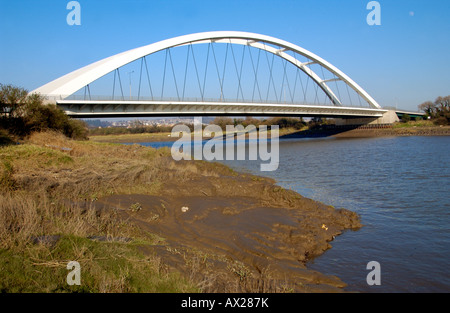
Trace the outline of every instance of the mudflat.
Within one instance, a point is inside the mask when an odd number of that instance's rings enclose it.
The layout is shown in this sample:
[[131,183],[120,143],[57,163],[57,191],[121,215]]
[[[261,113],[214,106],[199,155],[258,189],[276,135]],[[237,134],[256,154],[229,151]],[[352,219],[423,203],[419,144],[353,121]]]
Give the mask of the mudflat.
[[[48,272],[48,280],[58,288],[65,288],[65,260],[96,249],[116,251],[111,254],[92,255],[82,267],[94,277],[98,277],[86,286],[87,290],[160,290],[157,285],[146,284],[146,288],[134,286],[133,281],[139,279],[139,271],[147,271],[146,262],[150,259],[157,274],[144,277],[165,277],[166,273],[177,273],[198,290],[204,292],[341,292],[346,284],[337,277],[325,275],[307,268],[307,262],[331,248],[332,241],[344,231],[362,227],[358,214],[345,209],[338,209],[304,197],[294,191],[283,189],[272,179],[234,171],[223,164],[203,161],[173,161],[168,148],[155,149],[138,145],[123,145],[73,141],[53,133],[33,134],[24,144],[1,149],[1,158],[8,161],[3,166],[3,185],[1,212],[5,216],[4,229],[16,229],[16,232],[0,232],[5,249],[25,260],[30,258],[29,275],[35,275],[34,266],[40,266]],[[114,280],[114,284],[104,280],[103,271],[123,271],[113,268],[125,262],[132,270],[133,280],[126,280],[123,275]],[[115,250],[138,249],[146,258],[134,256],[131,260]],[[35,247],[36,238],[52,238],[58,235],[46,248]],[[55,263],[61,265],[57,280],[51,268]],[[55,259],[56,251],[60,251],[64,246],[68,254]],[[34,250],[42,254],[37,263]],[[41,275],[36,275],[35,280],[43,279]]]
[[324,275],[306,268],[306,262],[319,255],[331,247],[330,242],[346,229],[356,229],[361,227],[358,215],[345,209],[337,209],[301,196],[295,192],[278,187],[271,179],[243,174],[226,175],[220,170],[211,175],[193,174],[189,181],[179,182],[175,179],[166,180],[158,195],[131,194],[127,195],[115,195],[99,198],[95,206],[107,210],[116,210],[123,219],[133,223],[148,232],[156,234],[165,239],[165,245],[141,246],[145,253],[161,255],[165,263],[187,275],[193,276],[203,287],[203,291],[226,292],[248,292],[263,291],[274,292],[287,291],[302,292],[341,291],[345,284],[336,277]]

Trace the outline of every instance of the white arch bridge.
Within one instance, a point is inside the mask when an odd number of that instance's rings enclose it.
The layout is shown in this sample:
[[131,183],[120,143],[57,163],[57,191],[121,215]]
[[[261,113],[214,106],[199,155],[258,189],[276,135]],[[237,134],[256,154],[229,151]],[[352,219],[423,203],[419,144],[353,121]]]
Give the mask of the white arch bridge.
[[[56,103],[69,115],[75,117],[107,117],[228,115],[235,116],[245,115],[258,116],[318,116],[351,118],[362,117],[379,118],[386,112],[368,93],[342,71],[318,56],[294,44],[272,37],[247,32],[219,31],[192,34],[169,39],[114,55],[69,73],[32,91],[44,95],[49,103]],[[99,97],[100,93],[109,95]]]

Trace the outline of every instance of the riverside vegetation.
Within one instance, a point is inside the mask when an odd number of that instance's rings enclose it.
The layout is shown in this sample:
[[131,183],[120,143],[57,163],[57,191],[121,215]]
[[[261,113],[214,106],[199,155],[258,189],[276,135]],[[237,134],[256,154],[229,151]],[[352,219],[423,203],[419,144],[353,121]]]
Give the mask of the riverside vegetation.
[[[221,164],[198,161],[174,162],[168,149],[156,149],[134,145],[129,146],[70,140],[60,133],[46,131],[30,135],[22,144],[0,148],[1,170],[0,219],[0,290],[7,292],[50,292],[69,291],[92,292],[287,291],[303,291],[340,290],[345,285],[337,277],[329,277],[306,269],[306,261],[330,248],[330,242],[345,229],[353,229],[361,226],[357,215],[347,210],[333,208],[302,197],[294,192],[280,188],[271,179],[235,172]],[[79,261],[82,281],[80,286],[68,286],[65,280],[67,273],[66,264],[72,260]]]
[[[336,209],[277,186],[272,179],[236,172],[222,164],[199,161],[173,161],[168,148],[156,149],[142,146],[99,143],[83,140],[84,128],[53,107],[42,105],[40,96],[29,96],[13,88],[2,86],[2,121],[4,142],[0,150],[0,286],[1,292],[254,292],[341,291],[345,284],[338,278],[307,269],[306,262],[330,248],[333,239],[347,229],[357,229],[361,226],[358,215],[345,209]],[[66,283],[67,263],[77,260],[81,266],[81,285],[70,286]]]

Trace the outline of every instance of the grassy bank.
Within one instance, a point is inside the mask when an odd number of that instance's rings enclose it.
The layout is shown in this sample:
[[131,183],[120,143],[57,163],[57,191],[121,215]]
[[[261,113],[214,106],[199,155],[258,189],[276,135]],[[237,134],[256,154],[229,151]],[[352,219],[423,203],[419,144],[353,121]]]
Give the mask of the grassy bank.
[[[91,208],[98,197],[119,193],[123,194],[137,191],[150,194],[158,191],[160,183],[159,169],[165,165],[162,156],[167,152],[151,149],[141,150],[137,147],[128,147],[72,141],[57,133],[40,133],[32,136],[26,143],[0,148],[0,270],[2,274],[0,281],[0,291],[5,292],[174,292],[199,291],[194,283],[183,278],[176,272],[168,271],[157,255],[144,255],[139,248],[141,244],[149,245],[160,244],[164,241],[153,234],[146,233],[117,216],[117,212],[96,210]],[[70,286],[66,284],[67,264],[71,260],[80,262],[82,278],[82,286]],[[114,238],[133,238],[130,244]],[[147,161],[134,162],[133,158]]]
[[[20,145],[12,145],[0,148],[0,271],[0,291],[7,292],[251,292],[338,291],[345,285],[337,277],[331,277],[306,269],[306,262],[330,248],[330,242],[345,229],[354,229],[361,226],[357,215],[344,209],[336,209],[303,197],[296,193],[276,186],[271,179],[237,172],[221,164],[201,161],[173,161],[168,148],[156,149],[135,145],[123,145],[70,140],[57,132],[34,133]],[[81,286],[69,286],[66,282],[68,261],[78,261],[81,266]]]
[[[160,133],[150,133],[130,134],[108,135],[92,135],[88,138],[94,142],[109,143],[135,143],[150,142],[175,141],[180,138],[171,137],[171,132],[162,132]],[[290,127],[288,128],[283,128],[279,129],[279,135],[281,136],[300,131],[295,128]],[[270,137],[270,130],[267,132]],[[204,137],[204,139],[208,139],[208,137]]]
[[126,143],[133,142],[137,143],[142,142],[167,141],[173,140],[170,132],[163,132],[159,133],[150,133],[130,134],[108,135],[92,135],[88,138],[92,141],[96,142],[119,143]]
[[430,120],[420,120],[418,121],[398,122],[393,124],[392,126],[394,129],[401,128],[405,128],[426,127],[440,127],[440,125],[438,125],[432,121]]

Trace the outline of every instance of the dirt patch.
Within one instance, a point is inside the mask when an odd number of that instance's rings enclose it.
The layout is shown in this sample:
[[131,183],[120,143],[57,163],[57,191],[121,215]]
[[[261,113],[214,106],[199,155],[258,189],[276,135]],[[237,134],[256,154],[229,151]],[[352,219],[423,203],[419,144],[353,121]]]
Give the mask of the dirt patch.
[[166,263],[188,275],[193,276],[204,285],[203,290],[218,292],[291,291],[341,291],[345,284],[336,277],[324,275],[306,268],[305,263],[331,247],[330,242],[345,229],[355,229],[361,227],[358,216],[354,213],[343,209],[338,210],[276,186],[269,179],[256,181],[248,178],[204,177],[200,180],[195,178],[188,184],[171,183],[166,185],[161,196],[143,195],[116,195],[100,198],[96,205],[105,209],[116,209],[123,218],[137,225],[144,230],[166,239],[164,246],[143,247],[144,252],[161,256]]
[[446,136],[450,135],[450,126],[443,126],[439,127],[435,126],[399,127],[392,127],[376,128],[351,126],[345,127],[337,127],[329,126],[322,129],[317,129],[294,132],[280,137],[281,139],[304,138],[329,137],[346,138],[360,138],[381,137],[404,136]]
[[333,136],[343,138],[354,137],[376,137],[399,136],[446,136],[450,135],[450,127],[446,126],[441,127],[419,127],[397,128],[373,129],[357,129],[344,132],[335,135]]

